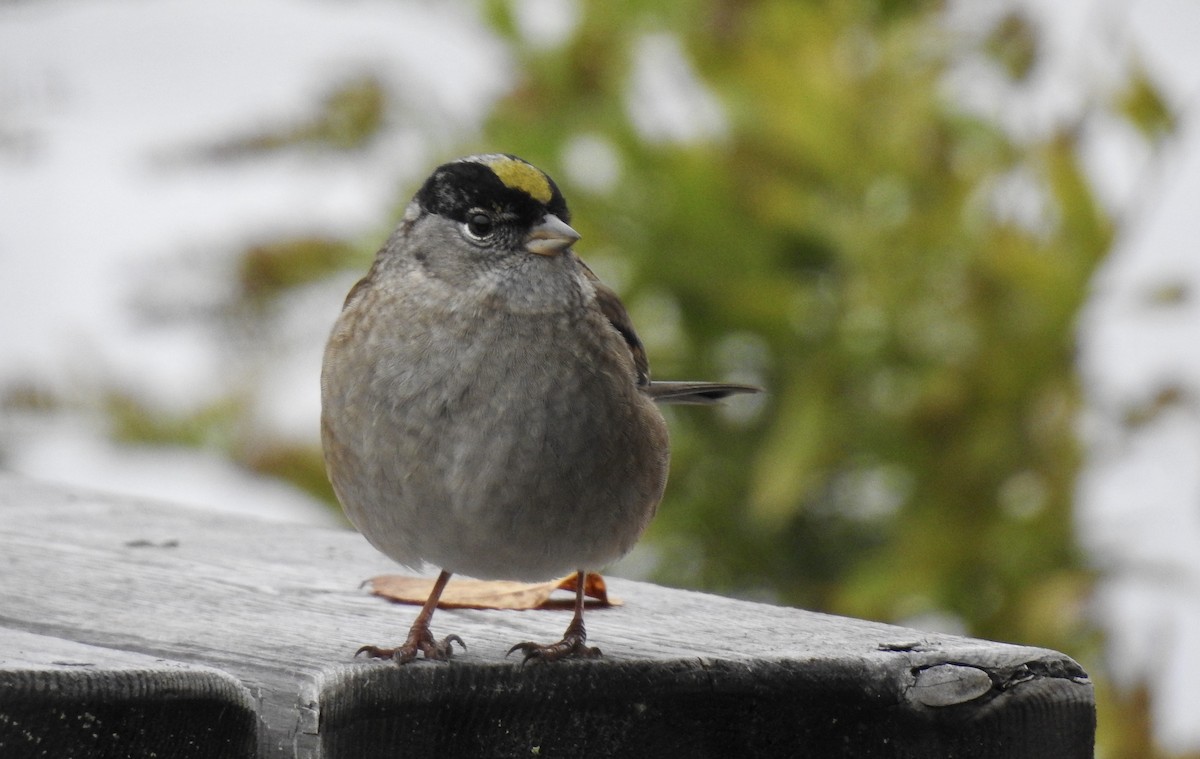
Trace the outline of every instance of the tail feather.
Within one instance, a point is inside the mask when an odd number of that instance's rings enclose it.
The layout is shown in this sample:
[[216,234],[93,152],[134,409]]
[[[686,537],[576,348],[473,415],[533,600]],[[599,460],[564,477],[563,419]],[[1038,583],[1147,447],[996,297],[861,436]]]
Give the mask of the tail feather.
[[655,381],[642,388],[645,393],[658,403],[675,404],[712,405],[731,395],[760,393],[762,389],[755,386],[745,384],[679,381]]

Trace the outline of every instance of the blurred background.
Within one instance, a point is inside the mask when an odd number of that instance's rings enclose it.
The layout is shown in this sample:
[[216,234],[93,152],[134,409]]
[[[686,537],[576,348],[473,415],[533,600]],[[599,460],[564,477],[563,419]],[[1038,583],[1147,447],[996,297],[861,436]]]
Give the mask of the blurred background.
[[1200,6],[1189,0],[710,0],[686,4],[657,0],[262,0],[0,0],[0,468],[47,480],[283,519],[342,525],[323,473],[317,432],[319,355],[342,300],[432,166],[469,151],[512,151],[550,172],[564,189],[583,239],[576,249],[626,300],[659,377],[761,382],[770,394],[712,410],[673,409],[674,466],[666,500],[645,542],[612,573],[829,612],[1054,648],[1076,657],[1095,678],[1100,706],[1099,757],[1200,757],[1200,395]]

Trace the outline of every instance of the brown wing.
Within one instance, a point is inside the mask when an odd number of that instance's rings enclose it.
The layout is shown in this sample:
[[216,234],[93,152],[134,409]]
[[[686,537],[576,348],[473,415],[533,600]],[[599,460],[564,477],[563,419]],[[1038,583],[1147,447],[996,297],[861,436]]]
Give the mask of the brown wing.
[[650,384],[648,359],[643,345],[636,333],[628,313],[615,292],[605,284],[580,260],[580,265],[595,289],[597,302],[604,315],[625,340],[629,348],[636,368],[638,385],[645,386]]
[[644,347],[635,331],[628,313],[615,292],[607,286],[580,260],[580,264],[595,289],[598,304],[603,314],[624,338],[631,352],[637,372],[637,382],[644,392],[659,404],[689,404],[702,405],[713,404],[731,395],[762,392],[761,388],[744,384],[697,382],[650,382],[648,359]]

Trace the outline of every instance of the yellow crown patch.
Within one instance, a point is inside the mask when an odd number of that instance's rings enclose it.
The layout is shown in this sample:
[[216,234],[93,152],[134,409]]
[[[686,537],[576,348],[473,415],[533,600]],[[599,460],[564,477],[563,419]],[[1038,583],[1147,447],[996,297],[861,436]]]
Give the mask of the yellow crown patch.
[[485,163],[507,187],[522,191],[543,204],[549,204],[553,196],[550,182],[544,173],[530,164],[504,156],[499,156]]

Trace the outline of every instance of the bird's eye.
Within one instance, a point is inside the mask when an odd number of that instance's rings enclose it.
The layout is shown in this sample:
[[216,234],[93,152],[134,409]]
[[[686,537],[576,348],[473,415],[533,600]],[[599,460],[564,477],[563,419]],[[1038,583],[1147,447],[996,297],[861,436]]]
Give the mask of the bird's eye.
[[491,236],[494,230],[495,224],[492,218],[488,215],[482,212],[472,212],[468,217],[466,223],[466,231],[472,237],[478,240],[483,240]]

